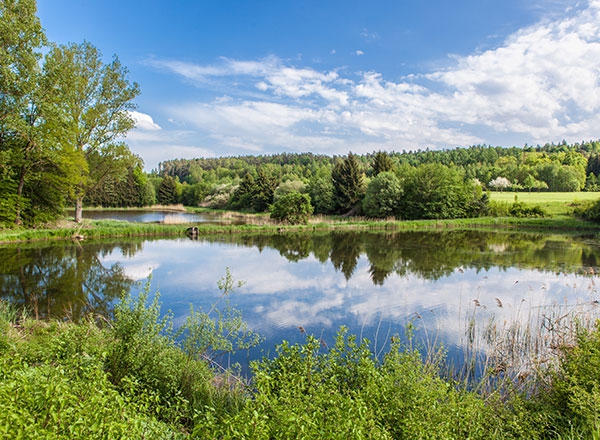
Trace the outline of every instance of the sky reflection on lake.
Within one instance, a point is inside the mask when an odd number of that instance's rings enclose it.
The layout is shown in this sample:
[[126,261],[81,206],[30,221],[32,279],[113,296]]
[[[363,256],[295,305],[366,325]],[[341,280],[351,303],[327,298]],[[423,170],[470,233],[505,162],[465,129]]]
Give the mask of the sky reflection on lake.
[[235,280],[242,280],[246,283],[230,295],[231,304],[242,310],[244,318],[251,328],[267,338],[261,349],[272,353],[275,345],[285,339],[292,342],[304,340],[299,326],[330,344],[340,326],[348,326],[350,332],[370,339],[377,348],[383,348],[393,334],[403,334],[405,325],[412,321],[423,336],[441,342],[452,349],[463,345],[468,319],[475,314],[482,323],[493,318],[498,323],[544,319],[544,314],[576,308],[588,316],[598,313],[596,285],[598,276],[581,274],[585,267],[571,272],[522,267],[490,266],[481,267],[475,262],[482,257],[475,249],[471,254],[472,261],[447,271],[446,276],[429,279],[418,273],[398,269],[388,274],[382,284],[374,285],[372,277],[372,264],[363,251],[359,254],[350,278],[335,268],[331,260],[322,261],[310,253],[297,261],[290,261],[277,249],[267,246],[247,246],[180,239],[145,242],[142,249],[131,257],[126,257],[116,250],[102,258],[104,266],[119,262],[129,276],[142,281],[152,272],[151,291],[160,291],[163,307],[174,312],[176,323],[182,323],[189,311],[189,305],[206,310],[220,297],[217,282],[229,267]]

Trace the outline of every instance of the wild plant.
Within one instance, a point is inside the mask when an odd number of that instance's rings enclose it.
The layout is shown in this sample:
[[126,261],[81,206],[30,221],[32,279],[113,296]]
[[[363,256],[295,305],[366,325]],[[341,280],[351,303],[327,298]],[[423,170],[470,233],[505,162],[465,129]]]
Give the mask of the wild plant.
[[[111,332],[114,339],[106,359],[106,369],[113,384],[128,395],[149,396],[149,410],[159,414],[162,420],[187,426],[193,425],[195,417],[207,407],[216,408],[225,412],[235,409],[243,398],[245,382],[235,379],[237,375],[217,364],[215,356],[254,346],[259,340],[258,336],[246,327],[239,311],[229,305],[227,298],[225,308],[218,307],[221,300],[231,293],[236,284],[227,268],[227,273],[217,284],[222,293],[219,299],[208,312],[193,309],[183,325],[174,331],[172,313],[168,312],[161,316],[158,292],[149,300],[150,281],[135,299],[130,294],[115,306]],[[211,368],[217,366],[218,370]]]

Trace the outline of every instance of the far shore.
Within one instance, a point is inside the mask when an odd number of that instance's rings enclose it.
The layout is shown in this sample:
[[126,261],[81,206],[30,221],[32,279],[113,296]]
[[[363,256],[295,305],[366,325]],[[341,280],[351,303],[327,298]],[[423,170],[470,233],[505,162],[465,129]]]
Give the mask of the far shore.
[[[600,234],[600,224],[579,220],[570,216],[558,216],[543,218],[485,217],[464,219],[403,221],[391,219],[376,220],[352,217],[347,218],[316,216],[306,225],[289,225],[272,222],[268,215],[206,210],[204,212],[219,213],[223,218],[242,217],[248,221],[245,225],[220,225],[196,223],[167,224],[149,223],[131,223],[126,221],[108,220],[85,220],[81,223],[76,223],[67,217],[52,224],[33,229],[20,228],[0,230],[0,244],[62,240],[84,240],[98,238],[139,237],[149,236],[158,237],[168,237],[185,236],[187,227],[197,227],[199,236],[217,234],[248,233],[305,233],[332,230],[395,231],[424,230],[463,230],[474,229],[487,230],[510,229],[524,232],[592,234]],[[193,209],[188,212],[197,212],[201,210]]]

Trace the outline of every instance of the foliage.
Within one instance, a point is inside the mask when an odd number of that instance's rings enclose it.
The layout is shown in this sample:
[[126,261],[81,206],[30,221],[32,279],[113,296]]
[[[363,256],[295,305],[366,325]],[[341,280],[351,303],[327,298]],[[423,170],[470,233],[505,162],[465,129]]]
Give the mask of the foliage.
[[396,438],[509,438],[516,423],[500,405],[487,404],[475,393],[457,389],[437,375],[435,364],[424,364],[418,351],[408,346],[402,346],[397,338],[389,352],[381,362],[374,358],[367,341],[359,343],[342,328],[332,349],[324,349],[321,340],[309,335],[305,344],[290,345],[286,342],[279,346],[275,358],[254,363],[254,398],[247,401],[242,411],[227,417],[209,419],[196,427],[193,435],[197,438],[215,437],[222,438],[322,438],[326,439],[359,438],[389,439]]
[[372,167],[373,169],[373,176],[377,176],[381,173],[386,172],[393,171],[394,165],[392,160],[390,156],[386,152],[382,151],[379,151],[374,154]]
[[179,200],[179,186],[177,180],[170,176],[165,176],[162,180],[158,189],[156,197],[159,204],[164,205],[168,205],[177,204]]
[[100,51],[89,42],[51,47],[45,58],[44,67],[45,74],[53,84],[58,84],[52,100],[57,116],[55,128],[57,132],[55,139],[63,149],[72,151],[85,164],[73,175],[74,195],[76,204],[75,221],[81,222],[83,197],[90,187],[100,184],[103,179],[110,175],[119,175],[137,160],[125,145],[116,141],[135,126],[130,112],[136,107],[132,101],[139,93],[139,86],[135,83],[130,83],[127,77],[128,71],[115,56],[111,63],[103,63]]
[[344,159],[337,162],[332,171],[332,177],[334,192],[334,200],[337,213],[349,213],[354,211],[359,205],[365,192],[363,172],[360,168],[358,160],[356,156],[350,152]]
[[290,192],[278,198],[272,206],[270,212],[271,218],[275,219],[280,222],[286,222],[293,225],[300,224],[307,224],[313,211],[313,208],[310,201],[310,196],[307,194],[303,194],[293,191],[295,192]]
[[[4,201],[2,220],[4,224],[35,226],[63,215],[65,203],[76,200],[76,219],[81,220],[82,201],[86,192],[106,183],[114,190],[114,182],[125,180],[128,168],[134,168],[139,160],[117,139],[134,126],[130,112],[134,107],[131,101],[139,92],[137,85],[128,83],[126,70],[115,57],[111,63],[103,64],[99,51],[88,42],[60,46],[48,44],[36,13],[36,2],[32,0],[13,0],[0,3],[0,164],[3,183],[0,193]],[[114,191],[128,190],[125,186]]]
[[545,211],[541,207],[537,206],[533,206],[527,205],[524,202],[516,201],[510,206],[509,214],[514,217],[543,217],[547,215]]
[[445,219],[475,217],[486,211],[487,199],[482,192],[481,187],[472,181],[466,180],[459,170],[434,163],[419,166],[411,171],[406,177],[406,182],[404,186],[404,195],[400,207],[400,215],[406,219]]
[[[147,290],[136,299],[129,297],[117,306],[114,319],[105,326],[90,318],[79,323],[45,322],[23,318],[0,301],[0,429],[5,438],[313,438],[369,438],[380,439],[405,438],[539,439],[552,438],[597,438],[600,431],[600,330],[579,331],[576,345],[559,347],[562,356],[556,370],[546,369],[521,379],[529,384],[482,380],[495,386],[484,393],[441,375],[444,352],[434,347],[424,357],[408,329],[407,338],[393,337],[389,351],[378,359],[366,340],[360,342],[343,327],[331,347],[310,334],[304,343],[291,345],[284,340],[274,356],[252,363],[253,380],[251,389],[238,377],[211,370],[202,355],[207,352],[206,336],[224,342],[231,332],[219,334],[219,327],[205,327],[206,315],[191,314],[182,331],[173,332],[170,314],[161,318],[157,296],[149,304]],[[228,271],[218,284],[223,293],[231,292],[236,285]],[[517,389],[531,390],[526,395]]]
[[578,217],[587,220],[595,222],[600,222],[600,200],[594,202],[589,201],[582,205],[577,208],[574,213]]
[[139,439],[151,437],[175,438],[178,434],[171,427],[155,419],[142,400],[133,401],[113,388],[103,367],[103,358],[109,342],[106,333],[90,321],[77,325],[24,320],[22,324],[24,329],[23,335],[12,334],[9,347],[0,351],[0,405],[4,409],[0,413],[0,427],[5,438],[55,438],[74,439],[97,438],[126,438]]
[[265,212],[273,202],[275,191],[279,184],[278,178],[272,173],[266,171],[265,167],[258,168],[254,191],[252,193],[252,199],[253,209],[257,212]]
[[554,374],[552,386],[543,400],[546,405],[545,410],[550,412],[558,426],[565,430],[573,430],[578,433],[578,438],[600,439],[600,377],[598,373],[600,369],[600,330],[597,326],[594,330],[579,329],[578,333],[577,342],[574,346],[567,346],[561,347],[563,358],[558,371]]
[[309,183],[308,192],[311,198],[311,202],[314,207],[314,212],[317,214],[326,214],[333,213],[335,208],[334,197],[334,188],[330,169],[324,169],[320,175],[313,176]]
[[[151,397],[147,403],[150,411],[160,415],[160,419],[168,423],[190,426],[197,415],[207,405],[215,405],[225,411],[235,407],[239,398],[238,392],[215,389],[208,384],[212,377],[211,364],[216,365],[217,355],[252,347],[259,342],[258,336],[247,328],[238,311],[228,305],[222,310],[217,309],[216,302],[209,312],[191,310],[185,322],[177,331],[173,330],[172,314],[168,313],[161,317],[158,293],[148,304],[148,286],[136,299],[127,296],[116,307],[111,333],[115,341],[108,351],[105,366],[111,381],[121,393],[136,399]],[[227,274],[218,284],[224,298],[234,289],[234,283],[228,269]],[[228,378],[230,373],[225,372],[223,377]]]
[[403,193],[404,193],[402,183],[394,173],[389,171],[377,174],[369,183],[362,204],[364,214],[370,217],[383,218],[397,215]]

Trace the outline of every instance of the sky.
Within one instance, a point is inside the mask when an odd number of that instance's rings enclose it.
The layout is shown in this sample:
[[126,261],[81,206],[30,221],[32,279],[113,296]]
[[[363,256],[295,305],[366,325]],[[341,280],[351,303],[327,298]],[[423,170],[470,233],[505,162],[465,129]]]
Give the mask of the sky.
[[110,61],[115,54],[129,70],[129,79],[139,84],[141,92],[134,115],[136,126],[125,139],[133,152],[144,158],[146,170],[157,169],[159,163],[170,159],[310,152],[329,155],[362,154],[381,150],[402,151],[464,147],[479,144],[513,146],[585,141],[600,138],[600,0],[571,1],[565,0],[316,0],[146,0],[38,0],[38,15],[50,41],[60,44],[89,41]]

